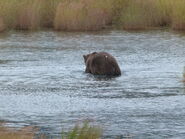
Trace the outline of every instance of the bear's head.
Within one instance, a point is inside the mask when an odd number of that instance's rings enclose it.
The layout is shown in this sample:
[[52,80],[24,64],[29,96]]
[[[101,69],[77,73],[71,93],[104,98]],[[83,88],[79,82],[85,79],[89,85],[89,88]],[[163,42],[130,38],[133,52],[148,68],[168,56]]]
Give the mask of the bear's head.
[[91,53],[86,55],[83,55],[84,61],[86,65],[86,62],[90,56],[92,56],[98,53],[96,52]]

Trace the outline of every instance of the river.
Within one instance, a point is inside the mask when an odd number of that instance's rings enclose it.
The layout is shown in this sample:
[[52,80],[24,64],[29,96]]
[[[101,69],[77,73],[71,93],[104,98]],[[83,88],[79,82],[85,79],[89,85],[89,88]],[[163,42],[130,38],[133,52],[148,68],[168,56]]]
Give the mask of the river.
[[[0,120],[6,121],[7,125],[18,127],[30,125],[40,127],[39,132],[46,134],[51,137],[59,137],[62,130],[66,130],[87,119],[94,124],[101,126],[104,131],[104,138],[109,138],[124,137],[128,135],[134,138],[184,138],[185,134],[185,84],[181,83],[182,78],[183,68],[185,65],[185,36],[184,34],[161,30],[156,31],[131,32],[121,31],[109,31],[86,33],[55,32],[51,31],[27,32],[21,32],[11,31],[0,35]],[[83,55],[96,51],[106,51],[113,55],[117,60],[122,72],[122,76],[114,78],[99,77],[84,73],[85,67]]]

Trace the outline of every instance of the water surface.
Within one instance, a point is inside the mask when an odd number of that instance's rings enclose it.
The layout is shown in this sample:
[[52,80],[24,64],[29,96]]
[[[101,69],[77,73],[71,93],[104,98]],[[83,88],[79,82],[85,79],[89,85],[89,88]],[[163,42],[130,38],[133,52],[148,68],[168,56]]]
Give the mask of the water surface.
[[[185,35],[164,31],[134,32],[114,31],[110,31],[91,33],[63,33],[48,31],[41,32],[9,32],[0,36],[0,120],[4,120],[11,126],[19,126],[32,125],[40,127],[40,132],[52,136],[60,136],[61,131],[73,127],[75,123],[80,123],[87,118],[94,123],[100,125],[104,130],[104,138],[116,138],[118,135],[124,137],[128,135],[134,138],[183,138],[185,135],[185,84],[181,83],[182,77],[183,66],[185,66]],[[122,71],[122,76],[115,78],[96,77],[89,74],[84,73],[85,67],[82,55],[95,51],[105,51],[111,53],[117,60]]]

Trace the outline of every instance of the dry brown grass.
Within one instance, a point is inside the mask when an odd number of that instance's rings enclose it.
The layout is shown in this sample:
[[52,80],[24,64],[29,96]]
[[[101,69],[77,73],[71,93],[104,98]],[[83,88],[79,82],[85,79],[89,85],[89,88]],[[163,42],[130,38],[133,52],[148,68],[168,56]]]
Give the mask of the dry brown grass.
[[135,29],[133,30],[140,29],[144,29],[154,27],[169,26],[171,21],[170,20],[170,15],[169,17],[170,11],[168,3],[167,4],[165,0],[136,0],[131,0],[127,1],[126,7],[122,9],[120,19],[121,26],[125,29]]
[[5,29],[5,25],[3,19],[4,18],[0,18],[0,32],[3,32]]
[[56,12],[56,8],[60,1],[63,1],[61,0],[32,0],[24,2],[22,8],[19,9],[18,14],[18,18],[16,27],[19,29],[33,30],[38,29],[44,27],[53,27],[53,24]]
[[25,1],[25,3],[22,3],[22,5],[20,9],[18,10],[18,14],[16,28],[26,30],[33,30],[37,29],[41,27],[41,23],[43,20],[42,21],[43,11],[43,7],[45,3],[45,0],[34,0],[30,1]]
[[74,1],[69,1],[61,2],[58,6],[56,11],[56,15],[54,25],[55,29],[58,30],[78,31],[79,31],[99,30],[105,27],[107,25],[111,23],[113,14],[112,5],[112,0],[77,0],[79,1],[72,0]]
[[185,30],[185,0],[176,0],[173,4],[172,11],[173,9],[172,18],[172,28],[176,30]]
[[63,0],[0,0],[0,18],[1,16],[4,20],[4,24],[8,27],[6,28],[12,29],[29,30],[33,30],[38,29],[44,27],[52,27],[55,15],[55,11],[58,4],[58,3],[62,1]]
[[54,26],[54,22],[56,11],[57,5],[58,7],[59,2],[63,1],[61,0],[44,0],[44,2],[42,2],[42,4],[41,13],[40,13],[42,16],[42,22],[40,24],[41,27],[45,27],[50,28]]
[[0,17],[2,18],[0,22],[0,29],[5,27],[11,29],[35,30],[40,28],[47,27],[51,27],[56,30],[79,31],[101,30],[101,29],[111,25],[120,27],[124,29],[146,29],[156,27],[171,27],[176,30],[185,30],[185,0],[0,0]]
[[[101,138],[102,134],[102,129],[100,127],[96,126],[90,125],[86,122],[81,125],[82,126],[77,125],[72,129],[66,133],[62,133],[62,139],[97,139]],[[46,139],[46,137],[44,135],[36,136],[37,129],[32,126],[27,126],[18,130],[11,128],[6,127],[4,124],[4,123],[1,122],[0,125],[0,139],[36,139],[34,138],[42,139]]]
[[5,127],[3,124],[0,124],[0,139],[33,139],[36,131],[32,126],[28,126],[23,128],[19,130],[17,130]]

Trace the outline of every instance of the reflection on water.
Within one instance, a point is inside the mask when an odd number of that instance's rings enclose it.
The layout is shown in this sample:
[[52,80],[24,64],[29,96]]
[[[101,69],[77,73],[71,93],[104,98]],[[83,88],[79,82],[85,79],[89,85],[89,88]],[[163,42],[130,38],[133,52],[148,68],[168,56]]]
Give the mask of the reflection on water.
[[[0,120],[6,120],[11,126],[33,125],[41,127],[41,132],[54,136],[60,135],[61,130],[72,127],[75,123],[85,119],[91,119],[104,128],[105,132],[104,137],[111,138],[122,135],[132,135],[137,138],[165,138],[178,137],[180,138],[185,136],[185,107],[184,103],[185,99],[185,87],[182,81],[182,71],[185,64],[185,36],[163,31],[139,32],[131,32],[113,31],[90,33],[64,33],[45,31],[43,32],[10,32],[0,36]],[[122,76],[115,78],[102,77],[84,73],[85,67],[82,55],[95,51],[105,51],[110,53],[116,57],[122,71]]]

